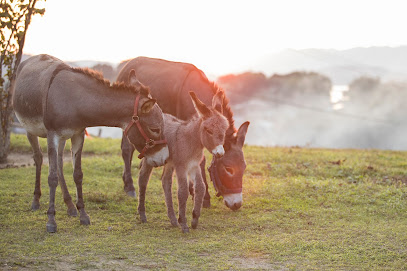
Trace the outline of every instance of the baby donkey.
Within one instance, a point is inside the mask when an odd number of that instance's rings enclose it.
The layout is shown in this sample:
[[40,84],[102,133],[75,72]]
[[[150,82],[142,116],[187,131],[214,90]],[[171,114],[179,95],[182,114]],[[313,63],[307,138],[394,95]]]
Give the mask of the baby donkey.
[[[205,186],[201,175],[200,162],[202,161],[204,147],[215,156],[219,157],[223,156],[224,152],[223,146],[225,138],[225,133],[229,125],[226,118],[222,114],[222,109],[223,93],[219,92],[212,98],[212,108],[208,107],[198,99],[195,93],[191,91],[190,95],[197,114],[188,121],[182,121],[169,114],[164,114],[164,134],[168,144],[170,156],[169,161],[165,164],[162,176],[162,184],[164,191],[167,208],[167,213],[172,225],[177,227],[179,222],[184,233],[189,232],[186,217],[186,205],[189,193],[188,177],[194,183],[194,206],[192,216],[193,217],[191,225],[194,229],[197,227],[205,191]],[[139,202],[138,211],[142,222],[146,222],[145,207],[145,197],[146,189],[153,167],[145,163],[141,163],[139,179]],[[178,196],[179,216],[178,223],[174,211],[172,199],[172,179],[174,168],[178,182]]]

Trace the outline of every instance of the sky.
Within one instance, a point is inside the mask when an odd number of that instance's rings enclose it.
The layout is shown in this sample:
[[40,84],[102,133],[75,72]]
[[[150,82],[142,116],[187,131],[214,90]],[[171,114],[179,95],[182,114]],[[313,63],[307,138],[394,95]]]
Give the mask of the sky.
[[354,0],[251,0],[247,1],[233,0],[207,0],[203,1],[185,0],[142,0],[50,0],[39,2],[38,7],[45,7],[46,11],[44,16],[35,15],[28,30],[24,50],[26,54],[49,54],[66,61],[93,60],[115,63],[139,56],[145,56],[192,63],[208,74],[218,75],[255,69],[255,63],[264,57],[288,48],[293,49],[317,48],[342,50],[354,47],[387,46],[396,46],[407,45],[406,27],[407,23],[407,1],[399,0],[376,1]]

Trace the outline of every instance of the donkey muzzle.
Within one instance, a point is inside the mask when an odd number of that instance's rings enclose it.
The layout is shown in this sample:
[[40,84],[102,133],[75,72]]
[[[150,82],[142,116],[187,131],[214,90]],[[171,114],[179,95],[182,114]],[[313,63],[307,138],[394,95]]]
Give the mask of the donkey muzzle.
[[234,211],[238,210],[242,205],[242,201],[243,201],[242,197],[242,193],[234,193],[236,194],[231,194],[223,195],[225,205],[230,209]]
[[221,145],[219,145],[212,150],[212,154],[216,157],[219,158],[223,156],[225,152],[223,146]]

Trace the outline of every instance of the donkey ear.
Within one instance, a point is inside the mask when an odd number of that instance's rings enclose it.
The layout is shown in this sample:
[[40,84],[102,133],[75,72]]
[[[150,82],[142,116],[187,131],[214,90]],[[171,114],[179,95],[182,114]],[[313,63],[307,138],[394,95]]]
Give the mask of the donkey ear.
[[154,106],[156,102],[156,100],[154,99],[150,99],[144,103],[141,107],[141,114],[146,114],[150,112]]
[[222,91],[218,91],[213,97],[212,102],[212,108],[213,108],[222,114],[223,114],[223,103],[224,93]]
[[248,131],[248,127],[250,123],[251,122],[247,121],[240,126],[237,132],[237,145],[242,148],[244,144],[245,139],[247,131]]
[[200,117],[205,118],[210,116],[211,114],[211,112],[209,108],[197,98],[196,94],[192,91],[189,92],[189,93],[191,97],[193,104]]
[[129,84],[131,85],[135,85],[140,84],[140,83],[137,78],[136,73],[134,69],[132,69],[129,74],[128,79]]

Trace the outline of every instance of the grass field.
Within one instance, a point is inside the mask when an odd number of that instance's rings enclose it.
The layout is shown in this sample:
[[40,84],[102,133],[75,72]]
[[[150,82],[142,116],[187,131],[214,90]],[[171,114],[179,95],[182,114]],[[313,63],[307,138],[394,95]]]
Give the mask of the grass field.
[[[91,154],[83,157],[84,185],[84,197],[87,211],[91,218],[91,226],[81,226],[78,218],[67,217],[59,186],[57,190],[57,213],[58,233],[48,234],[45,228],[48,204],[47,166],[43,166],[41,209],[35,212],[30,210],[33,193],[35,173],[35,167],[0,169],[0,269],[25,270],[252,270],[407,270],[407,152],[367,150],[338,150],[294,148],[269,148],[250,146],[244,148],[247,165],[244,183],[244,203],[241,209],[234,212],[229,210],[215,194],[211,183],[212,208],[203,210],[198,229],[183,235],[180,229],[171,227],[168,219],[160,179],[161,169],[155,170],[149,184],[146,204],[148,223],[142,224],[137,216],[137,201],[125,195],[121,178],[123,164],[120,154],[120,140],[106,139],[86,139],[85,152]],[[30,152],[27,140],[22,136],[12,136],[12,152]],[[71,164],[65,163],[65,175],[71,194],[75,195]],[[192,201],[188,200],[188,221],[191,221]],[[134,176],[138,174],[138,168],[133,166]]]

